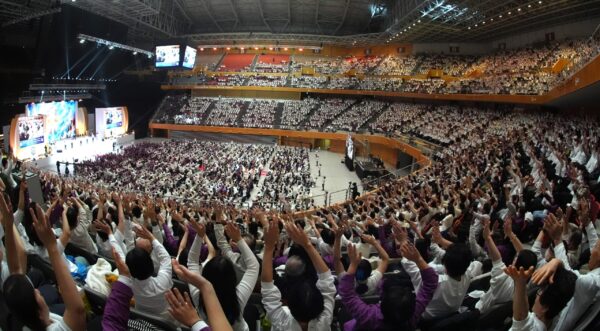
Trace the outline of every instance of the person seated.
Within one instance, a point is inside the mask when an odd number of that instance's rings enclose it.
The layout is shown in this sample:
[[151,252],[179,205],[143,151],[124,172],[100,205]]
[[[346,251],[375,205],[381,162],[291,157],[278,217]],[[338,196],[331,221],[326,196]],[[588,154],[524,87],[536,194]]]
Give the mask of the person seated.
[[[389,263],[389,256],[385,250],[377,240],[373,236],[362,234],[361,238],[364,242],[374,247],[378,252],[380,259],[378,263],[377,269],[373,271],[369,260],[361,259],[354,274],[357,285],[355,289],[358,294],[365,296],[375,294]],[[334,256],[334,266],[337,275],[340,275],[346,271],[341,261],[341,250],[343,234],[345,227],[339,227],[335,229]]]
[[[239,283],[234,268],[234,262],[227,256],[219,255],[207,261],[204,266],[199,263],[200,251],[206,232],[205,226],[192,220],[191,224],[196,231],[196,235],[188,256],[188,267],[194,272],[202,275],[208,281],[213,284],[217,297],[222,304],[228,322],[232,325],[234,330],[250,330],[243,316],[243,312],[256,284],[260,266],[254,254],[242,236],[238,227],[232,223],[228,223],[225,227],[225,233],[236,243],[241,254],[241,258],[244,262],[246,269]],[[194,302],[199,302],[200,288],[190,284],[190,292]]]
[[136,308],[147,313],[154,314],[169,319],[170,317],[167,312],[167,305],[164,299],[165,293],[173,287],[171,259],[163,245],[159,243],[151,232],[146,227],[135,227],[134,230],[139,239],[150,242],[152,249],[158,257],[160,266],[157,275],[153,277],[154,269],[151,254],[138,243],[136,243],[136,247],[129,251],[126,256],[125,260],[132,277],[130,286],[132,289],[136,303]]
[[558,267],[551,281],[543,284],[537,291],[535,301],[532,307],[532,312],[529,312],[529,304],[527,290],[527,284],[533,273],[533,266],[526,270],[522,267],[518,269],[512,265],[505,269],[505,273],[513,279],[515,289],[513,301],[513,321],[510,331],[545,331],[551,328],[554,323],[554,319],[565,307],[574,294],[577,276],[572,272],[567,270],[563,267]]
[[273,282],[273,254],[279,238],[278,219],[270,222],[268,229],[264,237],[265,246],[261,278],[261,286],[262,302],[265,308],[267,317],[271,323],[271,330],[275,331],[302,330],[329,330],[333,317],[334,297],[336,291],[332,274],[315,247],[311,244],[308,236],[298,227],[292,223],[287,223],[285,227],[287,235],[297,244],[303,248],[309,256],[311,262],[318,274],[318,280],[316,284],[309,280],[298,280],[287,292],[287,307],[282,306],[281,293]]
[[16,233],[13,216],[8,208],[4,197],[0,195],[0,211],[5,231],[5,238],[8,264],[11,274],[6,280],[3,285],[4,298],[11,313],[22,324],[35,331],[42,330],[72,331],[86,330],[85,306],[82,299],[78,292],[77,287],[71,275],[60,250],[49,221],[39,205],[29,209],[37,239],[42,243],[47,252],[48,257],[52,266],[65,308],[62,316],[51,312],[41,292],[33,287],[31,280],[25,275],[26,264],[23,264],[25,253],[21,242]]
[[[441,260],[441,264],[432,263],[431,266],[439,276],[438,286],[432,299],[422,315],[423,321],[431,321],[437,319],[446,317],[457,312],[461,305],[472,279],[481,274],[482,263],[478,261],[473,261],[471,251],[467,244],[459,243],[452,243],[442,238],[439,232],[439,226],[433,226],[432,248]],[[413,285],[417,288],[421,287],[422,280],[417,267],[414,263],[403,258],[401,262],[404,268],[411,278]],[[445,252],[440,246],[446,248]]]
[[354,289],[354,275],[358,269],[361,257],[353,245],[348,245],[348,253],[350,260],[350,265],[347,273],[342,273],[339,286],[339,291],[345,308],[355,319],[344,324],[344,331],[359,330],[414,330],[423,312],[431,300],[438,284],[438,275],[425,261],[414,246],[405,241],[400,249],[403,256],[416,264],[420,271],[422,283],[416,295],[412,284],[404,284],[397,274],[384,278],[381,294],[381,302],[376,304],[367,304],[362,301]]

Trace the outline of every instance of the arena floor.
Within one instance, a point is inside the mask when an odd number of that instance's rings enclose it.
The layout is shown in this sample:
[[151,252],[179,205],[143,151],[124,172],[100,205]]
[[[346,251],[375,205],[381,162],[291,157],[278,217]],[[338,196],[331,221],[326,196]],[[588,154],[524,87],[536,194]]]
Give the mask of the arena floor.
[[[343,155],[327,151],[318,150],[309,152],[311,172],[311,176],[315,179],[316,185],[311,191],[313,197],[316,205],[323,205],[325,201],[325,197],[324,192],[331,193],[329,203],[334,203],[343,201],[347,199],[346,194],[350,182],[356,182],[360,193],[362,190],[362,185],[356,173],[348,170],[343,162]],[[51,156],[42,162],[36,162],[38,168],[49,171],[56,172],[56,161],[72,163],[75,159],[82,160],[89,160],[101,155],[113,152],[113,140],[104,140],[96,139],[93,141],[89,138],[80,138],[71,142],[71,141],[60,142],[56,144],[55,148],[60,149],[61,153],[56,153]],[[160,142],[166,140],[162,138],[146,138],[133,141],[134,143],[145,142]],[[61,164],[61,173],[64,174],[65,166]],[[70,173],[73,173],[72,165],[69,165]],[[253,192],[254,198],[258,192]],[[318,162],[321,166],[316,166]]]

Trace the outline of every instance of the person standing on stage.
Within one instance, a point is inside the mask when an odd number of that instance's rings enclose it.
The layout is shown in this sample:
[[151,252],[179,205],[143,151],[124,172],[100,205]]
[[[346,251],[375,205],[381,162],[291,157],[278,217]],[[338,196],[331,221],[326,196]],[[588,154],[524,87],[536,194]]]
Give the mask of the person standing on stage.
[[61,175],[60,168],[60,162],[58,161],[56,161],[57,174],[60,176]]

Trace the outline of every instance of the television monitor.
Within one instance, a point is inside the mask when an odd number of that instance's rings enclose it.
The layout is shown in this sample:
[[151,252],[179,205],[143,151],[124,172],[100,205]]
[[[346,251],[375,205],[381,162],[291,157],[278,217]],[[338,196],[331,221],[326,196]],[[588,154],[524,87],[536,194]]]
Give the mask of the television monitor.
[[37,115],[35,116],[19,117],[17,123],[18,127],[19,143],[19,148],[23,149],[24,148],[40,144],[44,144],[45,138],[44,139],[45,134],[44,115]]
[[108,129],[120,128],[123,124],[123,112],[121,108],[119,107],[115,107],[117,108],[110,108],[105,111],[105,128]]
[[76,132],[76,115],[78,107],[77,101],[66,101],[59,101],[36,103],[31,103],[26,105],[26,115],[30,117],[37,115],[45,115],[45,124],[48,134],[48,141],[51,143],[57,141],[74,137]]
[[162,68],[175,67],[179,66],[180,62],[180,45],[168,45],[166,46],[157,46],[155,52],[155,56],[156,60],[155,65],[158,68]]
[[197,51],[195,48],[188,46],[187,45],[185,51],[184,55],[184,59],[182,65],[183,68],[192,69],[194,68],[196,57]]

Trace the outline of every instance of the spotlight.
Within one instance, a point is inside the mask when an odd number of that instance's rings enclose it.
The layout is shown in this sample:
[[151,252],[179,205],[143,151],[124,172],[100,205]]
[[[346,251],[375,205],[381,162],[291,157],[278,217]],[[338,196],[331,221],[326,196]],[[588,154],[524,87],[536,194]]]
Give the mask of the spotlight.
[[133,55],[137,55],[138,53],[139,52],[135,51],[134,50]]
[[213,51],[217,51],[217,48],[215,47],[213,47]]
[[148,54],[148,57],[149,59],[152,58],[152,55]]
[[258,47],[254,47],[254,50],[258,50],[259,48]]
[[227,47],[226,50],[229,51],[232,49],[229,47]]
[[85,43],[85,39],[80,39],[80,44],[84,44]]
[[288,48],[284,48],[284,51],[288,51]]
[[200,51],[204,51],[204,48],[200,48]]
[[299,51],[302,52],[303,50],[303,48],[299,48]]
[[115,47],[111,45],[110,47],[109,45],[109,50],[113,50],[114,48]]

